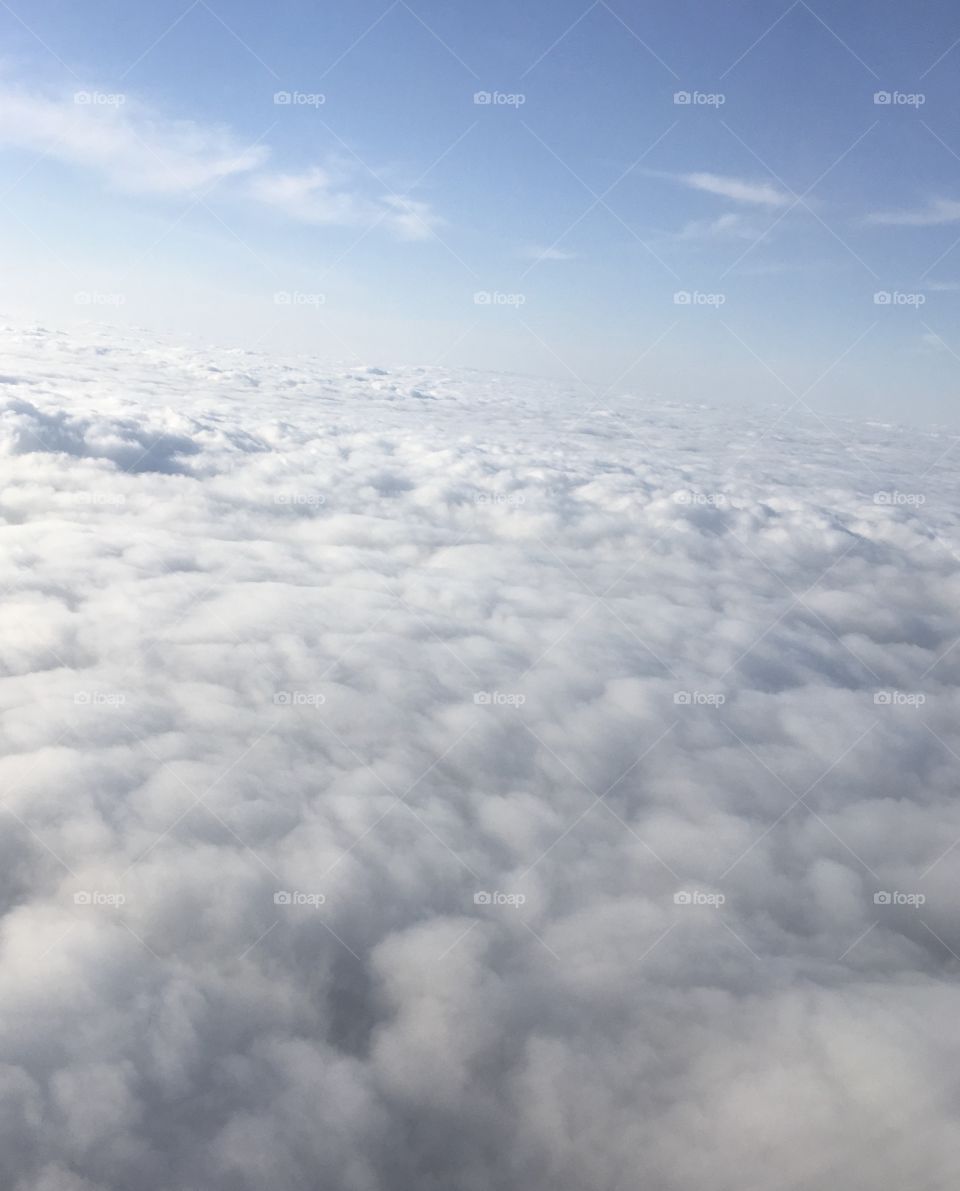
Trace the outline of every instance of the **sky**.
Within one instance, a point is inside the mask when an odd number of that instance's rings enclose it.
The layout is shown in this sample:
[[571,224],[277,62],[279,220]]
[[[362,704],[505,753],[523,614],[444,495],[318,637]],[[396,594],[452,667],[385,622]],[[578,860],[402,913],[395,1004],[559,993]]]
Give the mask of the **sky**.
[[16,0],[0,5],[0,208],[3,214],[0,314],[60,326],[87,320],[130,324],[257,350],[306,352],[341,361],[458,366],[558,377],[595,400],[629,394],[687,401],[780,403],[889,421],[957,422],[960,339],[955,329],[960,290],[960,134],[955,99],[960,49],[960,11],[952,4],[758,2],[625,4],[623,0],[467,4],[422,0],[358,0],[350,5],[163,0],[147,5]]

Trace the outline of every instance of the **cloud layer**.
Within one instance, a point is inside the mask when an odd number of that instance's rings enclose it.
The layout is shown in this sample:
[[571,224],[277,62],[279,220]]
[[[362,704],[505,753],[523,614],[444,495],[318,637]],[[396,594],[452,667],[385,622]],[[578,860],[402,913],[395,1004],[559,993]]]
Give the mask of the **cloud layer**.
[[85,338],[6,328],[0,407],[4,521],[0,797],[6,820],[0,941],[0,1182],[16,1191],[276,1191],[525,1188],[679,1191],[948,1188],[960,1172],[956,1135],[958,802],[958,494],[949,441],[898,427],[581,397],[534,381],[425,369],[342,368],[89,331]]

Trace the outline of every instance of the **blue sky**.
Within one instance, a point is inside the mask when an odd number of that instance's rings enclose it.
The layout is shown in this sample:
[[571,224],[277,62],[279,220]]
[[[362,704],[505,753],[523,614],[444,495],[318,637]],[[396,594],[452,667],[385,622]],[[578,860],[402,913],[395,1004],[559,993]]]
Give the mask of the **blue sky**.
[[355,0],[349,5],[173,0],[143,4],[16,1],[0,8],[0,205],[3,211],[3,312],[60,326],[81,318],[126,322],[267,350],[301,350],[348,361],[440,363],[560,376],[599,399],[653,394],[684,400],[804,401],[814,412],[956,422],[960,352],[960,130],[955,100],[960,46],[960,9],[948,3],[797,3],[546,0],[478,5],[424,0]]

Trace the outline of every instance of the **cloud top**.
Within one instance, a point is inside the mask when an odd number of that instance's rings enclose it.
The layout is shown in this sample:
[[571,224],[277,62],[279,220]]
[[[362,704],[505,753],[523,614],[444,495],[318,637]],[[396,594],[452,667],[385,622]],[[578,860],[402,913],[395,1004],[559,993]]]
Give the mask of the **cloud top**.
[[941,436],[889,426],[755,414],[609,396],[601,407],[555,384],[440,369],[334,368],[315,361],[197,348],[106,330],[73,335],[5,327],[1,422],[4,613],[0,629],[0,786],[7,827],[0,849],[1,1184],[16,1191],[197,1191],[523,1187],[545,1191],[852,1186],[884,1191],[955,1184],[956,971],[960,820],[956,796],[960,492]]

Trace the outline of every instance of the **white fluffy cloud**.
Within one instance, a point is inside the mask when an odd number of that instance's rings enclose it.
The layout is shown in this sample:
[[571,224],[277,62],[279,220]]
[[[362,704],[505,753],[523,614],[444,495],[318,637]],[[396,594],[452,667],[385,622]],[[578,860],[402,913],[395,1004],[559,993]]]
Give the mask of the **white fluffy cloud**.
[[603,407],[538,382],[429,370],[342,369],[236,351],[199,351],[102,331],[79,337],[7,328],[0,402],[3,534],[0,804],[5,818],[0,939],[0,1183],[17,1191],[200,1191],[526,1187],[685,1190],[950,1187],[960,1172],[955,1136],[958,847],[958,488],[943,439],[900,429],[618,400]]

